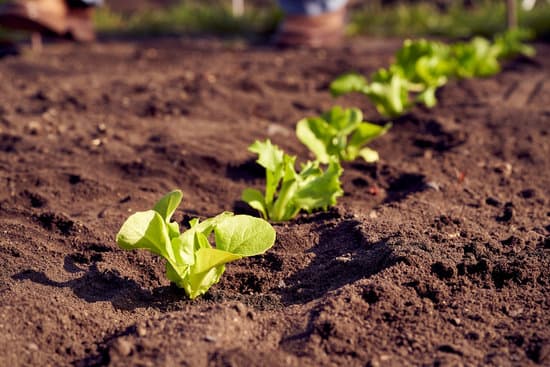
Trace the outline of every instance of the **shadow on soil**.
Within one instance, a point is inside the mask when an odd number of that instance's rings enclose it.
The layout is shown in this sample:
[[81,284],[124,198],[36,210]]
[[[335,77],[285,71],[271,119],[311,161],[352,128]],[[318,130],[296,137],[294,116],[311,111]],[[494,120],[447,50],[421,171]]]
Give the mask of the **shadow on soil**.
[[[446,152],[464,144],[468,139],[468,133],[452,120],[438,119],[427,117],[422,117],[423,113],[419,112],[420,116],[413,114],[406,114],[397,118],[393,121],[394,127],[392,131],[394,141],[403,142],[409,140],[416,149],[416,154],[425,150],[431,150],[440,153]],[[421,106],[417,106],[421,110],[425,109]]]
[[356,190],[365,191],[369,191],[372,196],[379,196],[378,187],[384,187],[384,198],[372,206],[379,204],[377,203],[386,204],[402,201],[412,194],[422,192],[428,188],[425,175],[419,173],[399,171],[392,167],[385,165],[381,168],[360,162],[350,164],[350,168],[361,174],[351,180],[352,187]]
[[281,293],[283,304],[305,303],[321,297],[329,291],[334,290],[363,278],[367,278],[401,261],[387,244],[385,239],[374,242],[368,240],[362,230],[360,221],[349,220],[335,224],[326,224],[317,229],[321,234],[318,243],[308,252],[313,252],[315,256],[311,263],[305,268],[293,274],[284,281],[288,285]]
[[394,179],[389,181],[389,186],[387,190],[387,196],[382,203],[386,203],[398,202],[413,194],[424,191],[426,188],[425,176],[420,174],[404,173]]
[[58,288],[70,288],[76,296],[89,303],[98,302],[110,302],[116,309],[129,310],[145,307],[157,307],[161,309],[171,307],[171,303],[183,301],[181,290],[171,286],[159,287],[149,291],[144,289],[135,281],[121,276],[116,270],[99,270],[95,262],[86,269],[79,268],[68,255],[65,259],[65,270],[71,273],[84,272],[83,276],[72,280],[61,282],[52,280],[45,273],[32,270],[25,270],[11,277],[15,280],[29,280],[35,283]]
[[235,165],[228,165],[226,169],[226,177],[234,181],[243,181],[249,183],[254,181],[265,177],[265,169],[258,164],[255,159],[250,159],[241,164]]

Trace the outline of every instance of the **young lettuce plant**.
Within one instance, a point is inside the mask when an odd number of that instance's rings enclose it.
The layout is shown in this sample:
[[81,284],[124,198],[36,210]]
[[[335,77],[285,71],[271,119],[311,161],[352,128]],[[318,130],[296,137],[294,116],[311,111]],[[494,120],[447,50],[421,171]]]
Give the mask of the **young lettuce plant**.
[[[125,221],[116,237],[117,244],[125,250],[146,249],[166,259],[166,277],[184,290],[189,297],[193,299],[207,292],[210,287],[218,282],[225,270],[225,264],[246,257],[262,254],[274,245],[275,231],[269,223],[261,219],[245,215],[237,215],[227,212],[201,222],[197,218],[190,221],[191,228],[181,233],[177,222],[171,222],[171,218],[182,199],[182,191],[176,190],[166,195],[150,210],[133,214]],[[215,247],[211,245],[208,239],[214,233]]]
[[375,106],[379,113],[385,116],[392,117],[402,115],[410,105],[408,98],[408,82],[401,74],[390,69],[380,69],[372,76],[372,82],[368,83],[367,79],[361,75],[356,73],[350,73],[342,75],[334,80],[330,86],[331,93],[334,97],[353,92],[361,93],[367,96]]
[[454,66],[450,57],[450,47],[444,43],[420,39],[418,40],[405,40],[403,46],[396,54],[396,59],[395,64],[390,68],[398,70],[408,82],[408,91],[418,94],[416,100],[423,103],[428,107],[434,107],[437,102],[435,94],[436,90],[447,82],[450,75],[452,75]]
[[453,71],[453,65],[449,60],[450,48],[442,43],[422,39],[417,41],[406,40],[403,46],[396,54],[396,61],[387,69],[379,69],[372,77],[370,85],[365,78],[357,74],[345,74],[337,78],[331,85],[331,93],[336,96],[351,92],[357,92],[365,94],[373,102],[380,113],[386,116],[398,116],[404,113],[411,104],[409,100],[409,92],[417,95],[416,100],[423,103],[430,108],[436,105],[435,90],[445,84]]
[[367,162],[374,162],[378,160],[379,156],[377,152],[365,146],[369,142],[387,132],[391,126],[391,123],[382,126],[363,121],[363,114],[358,108],[343,109],[337,106],[318,117],[312,117],[303,119],[299,121],[296,127],[296,133],[300,141],[310,149],[315,155],[317,160],[327,165],[330,161],[331,157],[336,157],[340,160],[349,161],[354,161],[359,155]]
[[529,29],[515,28],[517,29],[512,29],[496,36],[494,40],[494,44],[497,49],[499,59],[504,59],[519,55],[523,55],[529,57],[533,57],[536,53],[535,48],[522,42],[533,38],[533,34]]
[[344,74],[334,80],[330,85],[330,89],[333,96],[338,96],[352,92],[358,92],[367,96],[382,115],[393,117],[401,115],[413,104],[409,99],[411,94],[415,96],[414,101],[423,103],[428,107],[434,107],[437,102],[435,93],[437,89],[446,83],[450,77],[468,78],[490,76],[500,72],[499,60],[519,54],[527,56],[533,56],[535,52],[534,48],[521,42],[530,37],[529,31],[517,29],[496,36],[493,44],[483,37],[476,37],[468,42],[460,42],[450,46],[440,42],[430,41],[421,39],[416,41],[406,40],[403,46],[396,54],[396,61],[387,69],[379,69],[371,78],[370,84],[365,77],[355,73]]
[[455,60],[455,73],[457,77],[461,78],[484,77],[491,76],[500,72],[500,64],[498,60],[499,54],[499,49],[493,45],[490,41],[482,37],[475,37],[468,42],[459,42],[451,46],[454,60]]
[[340,177],[343,171],[337,159],[333,158],[329,159],[328,166],[324,172],[320,167],[318,161],[308,162],[302,166],[300,172],[295,172],[295,163],[296,157],[287,155],[278,147],[272,144],[269,139],[264,142],[257,141],[249,147],[250,151],[258,154],[258,162],[266,171],[266,184],[265,193],[249,188],[244,190],[242,194],[242,200],[261,213],[263,218],[275,221],[286,221],[296,217],[301,209],[309,213],[316,209],[321,209],[325,210],[336,203],[336,199],[343,194],[340,182]]
[[455,75],[461,78],[478,77],[476,76],[484,77],[493,75],[499,72],[501,68],[499,60],[512,57],[520,54],[530,57],[535,55],[535,49],[531,46],[522,43],[533,36],[529,30],[521,29],[513,29],[495,36],[493,44],[487,39],[480,37],[475,37],[468,42],[463,42],[455,44],[451,47],[453,56],[455,60]]

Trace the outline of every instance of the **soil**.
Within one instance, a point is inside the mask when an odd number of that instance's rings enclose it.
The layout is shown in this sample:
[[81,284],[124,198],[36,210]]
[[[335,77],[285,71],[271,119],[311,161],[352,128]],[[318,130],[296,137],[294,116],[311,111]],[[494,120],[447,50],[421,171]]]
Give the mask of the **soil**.
[[229,264],[224,278],[202,298],[192,301],[164,278],[164,261],[144,251],[127,252],[118,248],[113,238],[124,220],[134,211],[149,209],[167,190],[182,188],[185,200],[174,218],[184,225],[191,217],[210,217],[225,210],[253,214],[239,199],[243,188],[263,186],[264,176],[247,147],[256,139],[268,138],[303,161],[310,156],[294,135],[295,122],[337,104],[362,107],[367,120],[385,122],[362,96],[346,96],[334,101],[326,90],[331,79],[351,69],[368,74],[388,64],[400,40],[353,39],[341,48],[330,50],[279,50],[241,42],[207,39],[161,38],[149,40],[104,41],[93,45],[49,44],[40,55],[28,52],[0,59],[0,360],[1,366],[244,366],[550,366],[550,44],[538,44],[538,57],[507,62],[501,74],[487,79],[452,81],[438,92],[439,105],[430,111],[419,107],[395,121],[392,131],[372,144],[382,157],[378,164],[346,163],[343,178],[345,195],[330,211],[303,215],[288,223],[276,224],[277,242],[267,254]]

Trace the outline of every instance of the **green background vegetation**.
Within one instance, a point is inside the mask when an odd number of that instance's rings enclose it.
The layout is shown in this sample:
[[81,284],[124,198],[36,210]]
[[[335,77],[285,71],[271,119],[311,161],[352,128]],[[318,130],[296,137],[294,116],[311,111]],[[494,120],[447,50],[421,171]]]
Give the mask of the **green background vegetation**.
[[[105,35],[132,35],[136,36],[168,34],[210,34],[230,36],[262,37],[272,33],[282,18],[282,14],[275,0],[245,0],[245,12],[243,16],[233,16],[231,9],[231,0],[174,0],[168,6],[142,8],[132,11],[118,9],[107,0],[107,5],[96,11],[94,20],[99,33]],[[470,1],[470,5],[464,5],[468,1],[460,0],[416,1],[351,0],[347,34],[352,35],[365,35],[407,37],[418,36],[437,36],[449,38],[464,38],[476,35],[491,36],[505,29],[506,8],[504,0],[492,0]],[[537,38],[550,40],[550,4],[544,0],[539,0],[533,10],[524,12],[519,5],[519,26],[533,30]],[[0,30],[0,38],[9,36],[5,30]]]
[[[385,6],[383,1],[370,1],[351,1],[349,18],[348,34],[357,35],[396,36],[400,37],[415,36],[469,37],[473,35],[490,36],[505,29],[506,9],[504,0],[494,1],[474,1],[475,5],[465,6],[463,1],[446,1],[444,6],[433,1],[397,2]],[[259,1],[245,0],[245,14],[241,17],[236,17],[231,13],[231,0],[204,1],[196,0],[180,0],[170,7],[125,14],[104,7],[96,13],[96,23],[99,31],[105,33],[155,34],[206,33],[233,35],[258,35],[268,34],[275,30],[278,22],[282,17],[282,13],[277,7],[276,1]],[[538,38],[550,39],[550,5],[545,1],[540,1],[532,11],[523,11],[518,5],[520,26],[532,29]]]

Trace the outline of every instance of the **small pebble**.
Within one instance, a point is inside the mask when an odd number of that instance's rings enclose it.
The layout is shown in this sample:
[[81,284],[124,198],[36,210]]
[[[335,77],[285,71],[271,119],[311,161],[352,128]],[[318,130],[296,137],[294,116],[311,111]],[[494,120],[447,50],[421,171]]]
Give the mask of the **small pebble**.
[[352,261],[352,255],[350,254],[346,254],[337,257],[334,259],[340,262],[346,263]]
[[113,343],[111,347],[111,350],[116,353],[123,356],[127,356],[130,355],[133,347],[132,343],[126,340],[122,339],[118,339],[113,342]]
[[205,341],[210,342],[216,342],[217,338],[209,335],[206,335],[204,338]]
[[141,326],[139,326],[136,331],[137,331],[138,336],[142,337],[146,335],[147,333],[145,328]]
[[107,129],[106,124],[102,123],[100,123],[97,127],[97,131],[100,133],[105,133]]
[[26,128],[29,134],[33,135],[37,135],[41,130],[41,125],[39,122],[32,120],[34,121],[30,121],[27,125]]
[[28,349],[34,351],[38,351],[39,349],[38,345],[34,343],[30,342],[27,346]]
[[215,75],[210,73],[206,73],[205,75],[205,79],[211,84],[216,83],[217,79]]
[[426,187],[430,189],[432,189],[436,191],[440,191],[441,189],[441,185],[438,183],[434,181],[430,181],[426,183]]
[[272,123],[268,125],[267,134],[269,136],[279,135],[284,136],[290,136],[290,130],[285,127],[281,125]]

